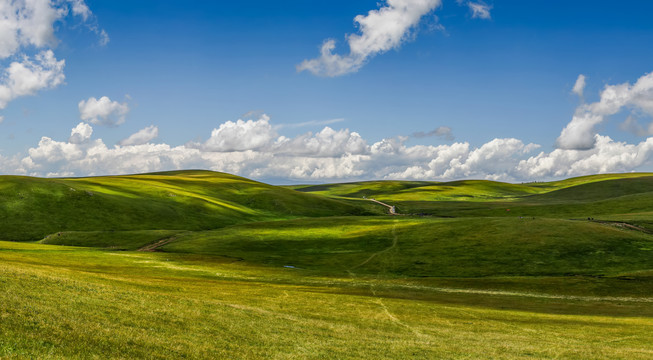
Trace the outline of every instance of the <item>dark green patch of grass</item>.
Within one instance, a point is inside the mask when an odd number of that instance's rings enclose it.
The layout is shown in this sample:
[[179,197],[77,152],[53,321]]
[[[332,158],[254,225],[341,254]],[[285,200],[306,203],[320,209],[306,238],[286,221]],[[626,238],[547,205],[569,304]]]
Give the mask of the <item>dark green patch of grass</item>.
[[519,276],[584,275],[605,275],[653,268],[653,251],[645,250],[653,247],[653,236],[641,232],[593,222],[551,219],[487,218],[443,219],[396,218],[339,218],[298,220],[251,224],[204,232],[186,233],[175,242],[162,247],[166,251],[233,256],[252,263],[279,266],[289,265],[325,273],[345,273],[349,270],[369,274],[383,274],[394,277],[478,277],[504,275]]
[[134,231],[93,231],[83,232],[73,231],[56,233],[49,235],[39,242],[43,244],[105,248],[116,250],[136,250],[150,244],[163,240],[171,238],[180,233],[178,230],[136,230]]

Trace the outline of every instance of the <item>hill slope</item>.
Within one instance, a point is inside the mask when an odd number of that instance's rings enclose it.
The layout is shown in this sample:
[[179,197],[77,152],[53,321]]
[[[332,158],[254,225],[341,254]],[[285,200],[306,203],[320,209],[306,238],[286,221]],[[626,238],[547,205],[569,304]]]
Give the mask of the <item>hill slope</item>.
[[48,234],[64,231],[153,230],[157,229],[178,230],[197,230],[218,228],[227,225],[254,221],[318,216],[355,215],[367,212],[362,208],[352,203],[294,191],[227,174],[207,171],[182,171],[139,175],[51,179],[9,176],[0,176],[0,238],[4,240],[37,240]]
[[334,217],[326,219],[302,219],[239,225],[211,231],[184,233],[178,240],[163,247],[164,251],[228,256],[242,259],[247,262],[279,267],[289,265],[322,273],[344,275],[349,272],[408,277],[540,276],[583,275],[614,275],[636,271],[653,269],[653,235],[632,229],[594,222],[556,219],[482,218],[447,219],[382,217],[346,218]]
[[[653,191],[652,183],[653,174],[647,173],[631,173],[627,174],[607,174],[586,176],[551,182],[539,182],[515,184],[484,180],[468,180],[445,182],[413,181],[372,181],[316,185],[297,185],[288,187],[298,191],[336,197],[353,198],[372,197],[384,201],[511,201],[532,195],[544,194],[565,189],[569,189],[567,193],[574,193],[579,186],[588,189],[594,189],[602,184],[608,183],[612,184],[610,190],[622,187],[626,193],[633,193],[642,192],[642,187],[647,187],[648,191]],[[618,196],[624,193],[599,192],[591,190],[603,199],[607,196]],[[640,189],[631,189],[637,185]]]

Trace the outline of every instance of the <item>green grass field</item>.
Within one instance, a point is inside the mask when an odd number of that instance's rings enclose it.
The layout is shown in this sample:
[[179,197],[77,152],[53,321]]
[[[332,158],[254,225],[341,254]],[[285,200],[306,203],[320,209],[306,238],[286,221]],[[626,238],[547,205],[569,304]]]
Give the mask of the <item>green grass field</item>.
[[[508,184],[487,181],[429,182],[379,182],[277,187],[226,174],[201,171],[191,171],[62,180],[0,176],[0,358],[107,358],[378,359],[490,359],[653,359],[653,176],[649,174],[620,174],[583,177],[548,183]],[[396,206],[401,216],[386,215],[387,209],[362,197],[375,198]]]

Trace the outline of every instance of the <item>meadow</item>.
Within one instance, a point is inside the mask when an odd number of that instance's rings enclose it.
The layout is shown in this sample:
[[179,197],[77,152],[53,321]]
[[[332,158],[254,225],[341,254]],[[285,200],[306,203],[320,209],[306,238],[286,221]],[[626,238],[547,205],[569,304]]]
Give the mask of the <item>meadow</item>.
[[[0,176],[0,358],[151,358],[335,359],[366,358],[411,359],[437,358],[650,359],[653,355],[653,174],[599,175],[546,183],[510,184],[489,181],[425,182],[375,182],[277,187],[226,174],[202,171],[188,171],[109,177],[54,179]],[[370,197],[395,205],[401,215],[391,216]]]

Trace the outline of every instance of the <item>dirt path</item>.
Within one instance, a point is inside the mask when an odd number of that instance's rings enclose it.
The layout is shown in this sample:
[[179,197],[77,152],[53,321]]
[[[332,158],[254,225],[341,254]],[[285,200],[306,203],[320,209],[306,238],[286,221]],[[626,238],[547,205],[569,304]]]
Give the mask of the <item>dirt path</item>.
[[639,231],[644,233],[651,234],[651,231],[647,229],[631,224],[623,222],[613,221],[606,221],[599,220],[595,221],[601,224],[613,226],[622,228],[626,228],[632,230]]
[[[367,259],[361,263],[351,268],[351,270],[355,269],[366,264],[374,258],[379,255],[387,252],[393,249],[397,246],[398,238],[395,231],[396,229],[396,224],[394,224],[392,228],[393,241],[391,246],[378,252],[374,253]],[[398,220],[394,220],[395,222]]]
[[368,199],[371,201],[379,204],[388,208],[389,210],[389,214],[392,215],[397,215],[395,207],[382,202],[374,199]]
[[[426,335],[422,334],[419,330],[402,321],[396,314],[393,314],[384,302],[382,296],[378,296],[375,290],[376,285],[372,282],[369,283],[371,295],[375,298],[375,303],[380,307],[380,311],[391,321],[397,325],[409,330],[419,337],[426,337]],[[393,242],[390,246],[373,254],[364,261],[348,270],[347,271],[351,277],[355,279],[357,275],[351,270],[353,270],[368,263],[377,256],[388,252],[397,247],[398,239],[396,232],[396,225],[397,219],[394,223],[392,229]],[[389,205],[373,200],[371,200],[381,204],[389,207]]]
[[424,286],[418,285],[401,285],[400,288],[416,289],[420,289],[438,292],[449,293],[475,294],[480,295],[487,295],[510,296],[536,298],[584,301],[597,302],[601,301],[614,302],[630,302],[653,303],[653,297],[630,297],[608,296],[593,296],[571,295],[563,295],[540,293],[520,292],[516,291],[494,290],[472,289],[449,288]]
[[159,248],[174,241],[177,237],[176,236],[172,236],[172,237],[162,239],[154,243],[149,244],[142,247],[137,250],[137,251],[141,251],[152,252],[158,251],[158,247]]

